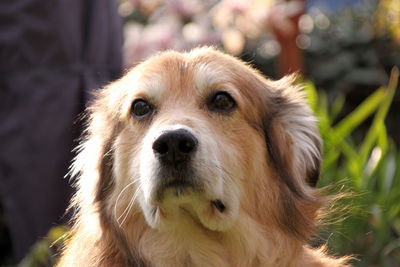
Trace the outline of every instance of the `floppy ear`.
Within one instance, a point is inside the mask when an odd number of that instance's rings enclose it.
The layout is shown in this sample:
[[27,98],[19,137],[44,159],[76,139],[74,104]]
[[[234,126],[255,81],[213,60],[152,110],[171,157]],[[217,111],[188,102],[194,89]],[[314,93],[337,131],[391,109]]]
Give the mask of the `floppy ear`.
[[[78,154],[71,168],[71,176],[76,178],[76,182],[77,192],[74,201],[71,205],[79,206],[78,209],[94,207],[101,208],[101,203],[108,194],[113,185],[112,173],[113,157],[113,142],[121,124],[120,113],[120,99],[113,98],[113,91],[118,90],[118,86],[114,83],[96,92],[93,102],[89,106],[86,111],[86,128],[83,134],[82,141],[77,150]],[[97,203],[100,205],[92,205]]]
[[269,153],[276,167],[284,168],[288,173],[289,176],[296,179],[285,179],[285,182],[292,191],[297,194],[296,184],[300,187],[304,182],[311,186],[315,187],[318,181],[320,175],[321,155],[322,142],[317,127],[317,120],[306,103],[299,87],[292,84],[296,76],[288,76],[276,82],[271,82],[274,88],[272,96],[269,100],[270,110],[263,116],[263,125]]
[[[81,144],[78,148],[78,154],[72,166],[71,172],[71,176],[75,177],[77,190],[70,207],[73,207],[75,211],[73,230],[75,234],[67,247],[68,250],[76,250],[70,255],[84,255],[84,258],[91,253],[92,248],[82,247],[82,243],[87,243],[87,238],[95,238],[87,234],[89,232],[96,232],[96,235],[101,235],[102,240],[109,239],[103,243],[111,246],[96,248],[102,250],[103,256],[96,264],[101,264],[103,260],[108,260],[113,257],[117,257],[118,253],[130,253],[125,237],[121,234],[120,229],[115,222],[111,221],[111,213],[105,211],[108,207],[108,200],[115,183],[113,176],[114,151],[114,143],[123,125],[124,115],[122,111],[124,102],[123,99],[126,95],[123,90],[118,81],[95,93],[95,97],[93,101],[86,110],[86,127]],[[145,266],[141,258],[135,254],[124,257],[128,259],[133,259],[133,262],[125,265]],[[109,244],[115,244],[114,248]]]
[[317,212],[321,205],[321,201],[317,197],[317,191],[312,188],[316,186],[319,178],[321,162],[321,153],[322,143],[318,132],[317,123],[317,119],[313,116],[312,112],[305,102],[303,96],[298,87],[293,85],[295,76],[290,76],[276,82],[267,82],[270,94],[267,99],[266,107],[269,109],[264,112],[262,119],[263,129],[270,163],[275,170],[280,190],[281,200],[283,215],[281,219],[283,223],[296,235],[303,238],[308,238],[314,227],[314,223]]

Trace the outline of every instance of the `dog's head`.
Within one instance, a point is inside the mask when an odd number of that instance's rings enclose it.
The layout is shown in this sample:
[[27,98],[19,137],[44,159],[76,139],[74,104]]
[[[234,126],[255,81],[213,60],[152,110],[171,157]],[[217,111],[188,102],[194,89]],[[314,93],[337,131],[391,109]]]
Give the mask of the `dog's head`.
[[278,225],[281,229],[303,237],[308,235],[319,207],[314,188],[319,176],[321,145],[315,118],[305,103],[298,89],[292,85],[293,77],[274,82],[264,78],[256,71],[243,62],[209,48],[201,48],[188,53],[166,52],[153,57],[136,67],[119,80],[99,92],[96,99],[89,110],[90,116],[87,138],[75,164],[75,171],[98,173],[97,180],[83,173],[79,181],[80,191],[86,191],[105,213],[114,215],[107,218],[121,225],[131,217],[143,214],[149,226],[164,231],[169,231],[193,223],[210,230],[225,231],[233,226],[241,213],[261,224]]

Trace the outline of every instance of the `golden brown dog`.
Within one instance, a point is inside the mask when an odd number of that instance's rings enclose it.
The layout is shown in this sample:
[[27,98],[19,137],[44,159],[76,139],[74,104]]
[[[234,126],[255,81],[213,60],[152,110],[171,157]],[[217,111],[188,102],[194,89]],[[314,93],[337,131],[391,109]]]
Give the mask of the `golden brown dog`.
[[100,91],[88,111],[89,117],[87,132],[72,170],[72,175],[77,177],[76,184],[78,191],[71,205],[77,210],[71,238],[67,243],[59,266],[306,266],[343,266],[347,259],[328,257],[322,249],[313,249],[306,244],[316,227],[324,199],[315,187],[320,174],[321,142],[315,118],[290,78],[277,81],[268,80],[243,62],[209,48],[201,48],[188,53],[166,52],[153,57],[136,67],[119,80]]

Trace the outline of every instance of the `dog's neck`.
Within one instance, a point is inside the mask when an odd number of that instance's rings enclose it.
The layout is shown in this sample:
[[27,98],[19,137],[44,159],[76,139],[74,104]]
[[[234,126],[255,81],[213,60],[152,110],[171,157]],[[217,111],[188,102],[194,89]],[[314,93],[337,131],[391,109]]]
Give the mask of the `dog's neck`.
[[[117,229],[112,233],[115,244],[120,246],[117,250],[121,252],[121,257],[125,257],[124,262],[143,262],[143,265],[156,266],[260,266],[281,264],[284,259],[292,259],[300,255],[288,255],[289,252],[301,250],[301,244],[293,241],[293,239],[284,238],[279,232],[272,229],[268,231],[248,216],[241,216],[232,228],[225,232],[212,231],[198,225],[184,225],[175,231],[159,231],[149,227],[142,216],[136,216],[122,228]],[[121,237],[125,239],[122,243]]]
[[200,226],[168,232],[163,232],[150,228],[143,217],[139,213],[131,217],[122,227],[112,223],[110,219],[93,214],[101,225],[92,224],[95,220],[81,220],[72,231],[75,233],[69,243],[67,254],[62,259],[60,266],[72,266],[69,264],[74,262],[74,266],[122,266],[154,267],[163,266],[220,266],[293,266],[294,262],[302,266],[344,266],[345,259],[334,259],[327,256],[322,249],[314,250],[307,247],[304,241],[297,240],[273,225],[261,225],[243,212],[230,230],[223,232],[210,231]]

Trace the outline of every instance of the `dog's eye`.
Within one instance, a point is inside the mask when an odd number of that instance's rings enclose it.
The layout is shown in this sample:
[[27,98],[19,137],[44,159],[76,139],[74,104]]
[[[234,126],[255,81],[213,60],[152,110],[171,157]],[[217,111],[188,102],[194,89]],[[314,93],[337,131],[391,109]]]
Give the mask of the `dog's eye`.
[[226,92],[217,92],[208,102],[208,108],[213,111],[217,111],[228,112],[235,108],[236,104],[234,100],[231,95]]
[[153,110],[153,106],[151,105],[146,101],[142,99],[137,99],[132,103],[131,114],[135,117],[139,119],[145,118],[146,117],[152,114]]

